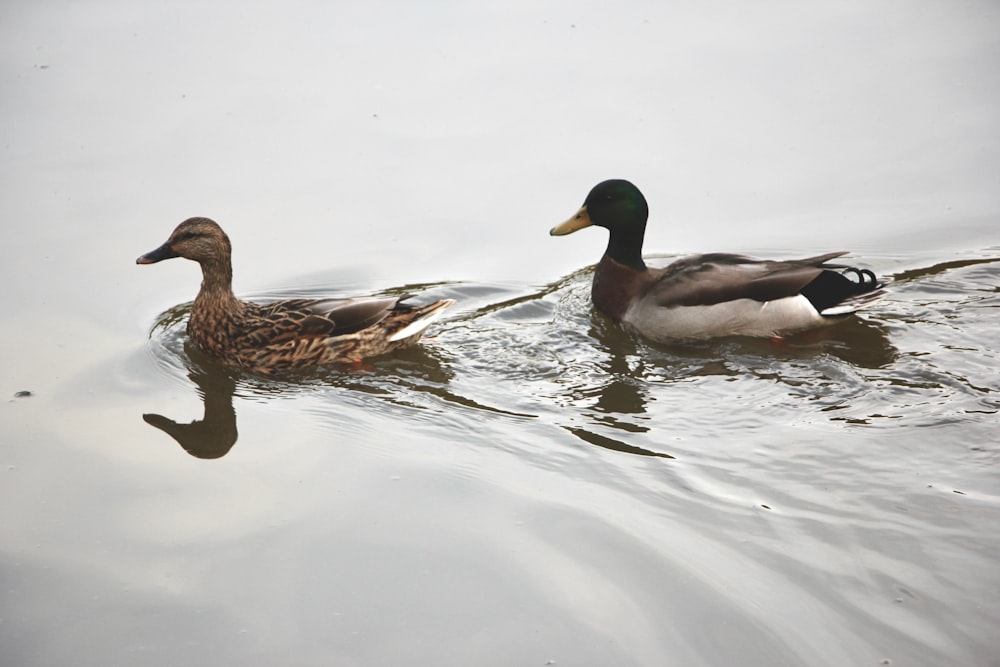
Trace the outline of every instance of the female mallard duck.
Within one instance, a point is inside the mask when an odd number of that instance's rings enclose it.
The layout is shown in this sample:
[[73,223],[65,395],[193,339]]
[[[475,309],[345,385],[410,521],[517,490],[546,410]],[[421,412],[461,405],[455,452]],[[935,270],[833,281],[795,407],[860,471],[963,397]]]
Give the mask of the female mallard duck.
[[633,184],[624,180],[607,180],[592,189],[578,213],[549,232],[553,235],[565,235],[594,224],[610,231],[607,249],[597,266],[592,285],[592,301],[598,309],[616,321],[626,323],[651,340],[662,342],[734,335],[778,337],[831,324],[883,298],[888,279],[880,279],[870,270],[825,263],[847,252],[835,252],[800,260],[772,261],[731,254],[714,253],[683,258],[663,268],[648,268],[640,255],[649,211],[645,198]]
[[207,218],[195,217],[182,222],[162,246],[136,259],[137,264],[149,264],[176,257],[191,259],[201,265],[203,276],[201,288],[193,304],[187,326],[189,338],[202,352],[225,363],[268,374],[273,372],[330,363],[355,361],[389,352],[416,342],[426,328],[453,300],[440,300],[425,306],[413,306],[403,302],[407,297],[295,299],[258,304],[237,299],[232,290],[231,242],[216,222]]

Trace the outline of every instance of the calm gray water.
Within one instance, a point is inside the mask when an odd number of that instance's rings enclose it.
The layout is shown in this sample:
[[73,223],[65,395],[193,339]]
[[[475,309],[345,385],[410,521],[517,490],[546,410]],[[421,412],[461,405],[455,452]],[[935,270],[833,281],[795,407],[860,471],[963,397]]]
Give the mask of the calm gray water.
[[[491,7],[465,3],[58,3],[42,1],[0,7],[0,278],[6,286],[0,340],[0,659],[3,665],[1000,665],[1000,377],[1000,78],[1000,7],[993,2],[706,3],[505,3]],[[852,261],[896,278],[891,296],[862,319],[786,344],[744,339],[655,348],[608,324],[588,303],[590,272],[606,241],[599,229],[553,240],[546,231],[575,211],[592,185],[610,177],[630,178],[644,190],[653,211],[645,249],[655,264],[687,252],[727,250],[781,258],[850,249]],[[413,292],[458,301],[422,347],[355,367],[265,381],[214,367],[185,345],[184,319],[200,279],[195,265],[181,260],[137,267],[134,258],[160,244],[179,221],[194,214],[215,217],[234,239],[236,290],[249,298]]]

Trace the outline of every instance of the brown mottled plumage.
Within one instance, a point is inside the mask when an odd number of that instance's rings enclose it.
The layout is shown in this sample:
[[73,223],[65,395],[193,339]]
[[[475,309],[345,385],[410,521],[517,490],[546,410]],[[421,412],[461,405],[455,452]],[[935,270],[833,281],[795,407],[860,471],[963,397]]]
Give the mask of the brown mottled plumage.
[[193,304],[187,327],[191,341],[204,353],[225,363],[266,374],[322,364],[357,361],[389,352],[415,343],[432,320],[455,301],[448,299],[440,300],[425,306],[412,306],[403,302],[407,297],[338,298],[328,299],[293,299],[261,304],[239,300],[232,291],[231,243],[224,231],[209,218],[190,218],[179,225],[163,245],[137,259],[137,264],[149,264],[175,257],[183,257],[200,263],[203,274],[201,288]]
[[688,256],[662,268],[647,268],[641,253],[648,213],[646,199],[631,182],[611,179],[594,186],[577,214],[551,230],[551,235],[564,235],[595,224],[609,230],[608,246],[595,271],[591,297],[596,307],[614,320],[629,325],[648,339],[664,342],[732,335],[767,337],[781,336],[831,324],[883,298],[889,278],[878,278],[872,271],[827,263],[845,252],[835,252],[799,260],[760,260],[736,254],[716,253]]

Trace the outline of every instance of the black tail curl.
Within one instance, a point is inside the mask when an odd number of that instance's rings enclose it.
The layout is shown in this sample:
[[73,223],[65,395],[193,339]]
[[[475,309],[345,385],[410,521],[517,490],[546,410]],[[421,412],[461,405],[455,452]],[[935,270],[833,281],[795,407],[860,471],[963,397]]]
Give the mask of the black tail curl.
[[867,291],[875,289],[879,286],[879,281],[875,273],[868,269],[860,269],[856,267],[847,267],[842,270],[842,275],[852,274],[857,276],[857,283],[860,288],[866,288],[860,291]]
[[823,271],[801,291],[802,295],[806,297],[819,312],[835,307],[856,296],[875,292],[886,285],[887,279],[880,279],[872,270],[841,266],[835,270],[831,267]]

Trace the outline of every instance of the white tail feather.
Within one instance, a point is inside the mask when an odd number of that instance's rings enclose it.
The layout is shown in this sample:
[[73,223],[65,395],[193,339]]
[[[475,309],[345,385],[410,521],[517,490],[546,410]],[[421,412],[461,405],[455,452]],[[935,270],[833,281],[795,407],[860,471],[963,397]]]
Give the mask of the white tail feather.
[[851,297],[836,305],[825,309],[819,314],[828,317],[847,315],[852,314],[862,309],[872,305],[882,300],[887,293],[884,288]]
[[410,323],[391,336],[388,341],[393,342],[402,340],[422,333],[429,325],[435,321],[446,308],[452,305],[455,302],[451,300],[446,300],[447,302],[429,314]]

